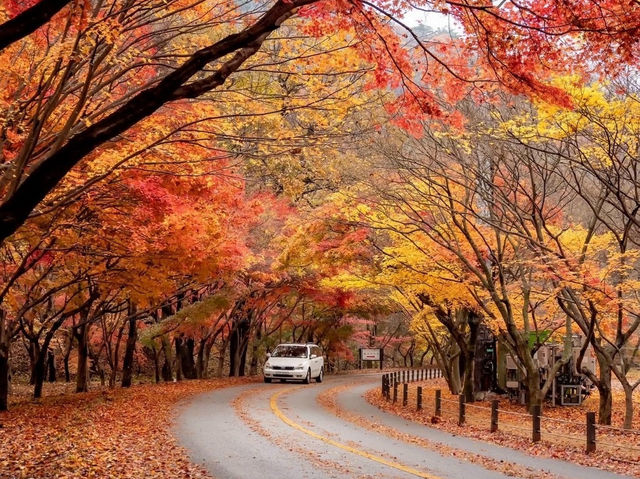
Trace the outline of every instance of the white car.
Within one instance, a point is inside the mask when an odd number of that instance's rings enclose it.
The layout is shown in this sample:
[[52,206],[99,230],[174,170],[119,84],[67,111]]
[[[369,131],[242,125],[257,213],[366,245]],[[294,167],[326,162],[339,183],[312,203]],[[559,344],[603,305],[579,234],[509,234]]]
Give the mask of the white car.
[[283,382],[287,380],[301,380],[306,384],[310,383],[312,378],[318,382],[322,382],[324,373],[324,360],[322,352],[318,346],[314,344],[280,344],[273,350],[271,354],[267,354],[267,360],[264,366],[263,372],[264,376],[264,382],[269,383],[274,379],[279,379]]

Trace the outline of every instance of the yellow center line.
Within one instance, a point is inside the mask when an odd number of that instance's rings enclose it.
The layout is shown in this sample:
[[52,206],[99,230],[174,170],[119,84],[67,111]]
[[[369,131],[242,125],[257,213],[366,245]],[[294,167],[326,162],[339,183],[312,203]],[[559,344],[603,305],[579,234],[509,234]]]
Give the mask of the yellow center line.
[[308,429],[298,424],[289,418],[285,416],[279,408],[277,402],[280,396],[294,389],[295,388],[288,388],[277,392],[270,397],[270,407],[274,414],[285,423],[291,427],[333,446],[368,459],[421,478],[428,479],[441,479],[440,477],[424,472],[364,451],[333,440]]

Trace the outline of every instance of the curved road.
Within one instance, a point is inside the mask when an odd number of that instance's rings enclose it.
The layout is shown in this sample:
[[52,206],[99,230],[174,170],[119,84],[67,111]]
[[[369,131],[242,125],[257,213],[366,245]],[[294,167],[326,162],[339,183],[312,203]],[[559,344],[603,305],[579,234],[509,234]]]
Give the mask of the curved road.
[[[405,420],[377,409],[366,402],[363,396],[364,392],[380,383],[380,375],[327,376],[322,384],[252,384],[219,390],[199,396],[182,409],[177,420],[176,435],[189,452],[192,460],[204,466],[217,479],[296,479],[355,478],[496,479],[511,477],[537,478],[619,479],[626,477],[557,460],[532,457],[514,450],[461,437]],[[335,408],[322,406],[333,401],[342,413],[336,415]],[[509,476],[498,471],[510,470]]]

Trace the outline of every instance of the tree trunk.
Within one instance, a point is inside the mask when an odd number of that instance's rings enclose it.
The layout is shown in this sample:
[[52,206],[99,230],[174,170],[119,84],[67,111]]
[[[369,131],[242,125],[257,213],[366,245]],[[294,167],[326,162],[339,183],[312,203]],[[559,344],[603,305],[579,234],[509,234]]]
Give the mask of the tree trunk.
[[77,376],[76,379],[76,392],[79,393],[88,391],[88,383],[89,379],[88,374],[88,346],[89,348],[88,339],[88,324],[84,323],[77,328],[76,334],[76,338],[78,342]]
[[468,323],[469,329],[469,334],[463,357],[465,363],[464,366],[464,376],[463,393],[465,402],[474,402],[475,398],[474,379],[475,381],[475,357],[476,345],[478,337],[479,327],[479,322],[480,318],[470,312]]
[[611,425],[612,403],[611,377],[612,373],[611,368],[608,364],[605,357],[596,352],[599,364],[599,379],[595,384],[599,394],[599,400],[598,423],[602,425]]
[[46,367],[47,351],[41,350],[38,346],[36,360],[33,366],[32,372],[32,376],[34,387],[34,391],[33,395],[34,399],[38,399],[42,397],[42,391],[46,373]]
[[195,342],[193,338],[181,339],[183,338],[176,338],[176,348],[177,360],[179,361],[182,374],[185,379],[196,379],[197,377],[196,369],[194,359],[194,354]]
[[40,354],[40,349],[39,344],[37,339],[29,339],[28,353],[30,361],[30,376],[29,385],[36,385],[36,380],[37,372],[36,370],[37,366],[38,358]]
[[56,380],[56,376],[55,357],[54,353],[52,351],[48,351],[47,356],[47,378],[48,382],[55,382]]
[[8,408],[8,400],[10,381],[9,341],[4,329],[3,318],[0,316],[0,411],[6,411]]
[[[130,387],[132,382],[132,378],[134,358],[135,348],[137,340],[137,319],[134,317],[129,317],[129,327],[124,358],[123,360],[122,377],[122,387]],[[135,313],[135,308],[131,307],[131,314]]]
[[157,385],[160,381],[161,375],[161,371],[159,359],[159,353],[154,344],[151,349],[152,353],[152,357],[154,364],[155,382]]
[[164,354],[164,361],[162,367],[162,377],[163,381],[168,382],[173,382],[173,373],[171,363],[172,365],[171,348],[169,342],[166,336],[162,336],[161,342],[162,344],[162,351]]
[[251,352],[252,350],[251,356],[251,360],[249,370],[249,374],[250,376],[254,376],[258,374],[258,342],[257,338],[255,339],[252,345]]
[[174,339],[175,351],[175,363],[176,377],[176,381],[181,381],[183,377],[182,363],[181,356],[182,356],[181,352],[182,348],[182,338],[178,337]]
[[214,341],[208,341],[205,347],[204,357],[203,362],[203,378],[208,378],[209,376],[209,366],[211,354],[211,351],[214,344]]
[[448,365],[449,377],[448,383],[451,394],[457,395],[461,393],[462,387],[460,373],[459,362],[461,357],[458,353],[457,355],[453,356],[453,361]]
[[527,405],[529,412],[533,412],[534,406],[539,406],[542,408],[543,403],[543,399],[542,392],[540,386],[540,378],[539,373],[537,370],[533,372],[528,372],[526,380],[528,397],[527,395]]
[[69,363],[70,355],[73,345],[73,334],[69,331],[69,342],[68,346],[65,351],[63,359],[63,363],[65,378],[65,382],[70,383],[70,376]]
[[223,377],[224,365],[225,353],[227,348],[226,344],[223,343],[220,347],[218,354],[218,362],[216,370],[216,377]]
[[235,377],[239,375],[240,351],[239,338],[238,329],[237,327],[233,329],[230,337],[229,346],[229,377]]
[[206,343],[206,339],[200,339],[199,344],[196,362],[196,377],[201,380],[204,376],[204,363]]
[[632,429],[633,423],[634,406],[633,399],[633,395],[634,389],[628,384],[622,384],[624,390],[625,396],[625,404],[624,429],[628,430]]

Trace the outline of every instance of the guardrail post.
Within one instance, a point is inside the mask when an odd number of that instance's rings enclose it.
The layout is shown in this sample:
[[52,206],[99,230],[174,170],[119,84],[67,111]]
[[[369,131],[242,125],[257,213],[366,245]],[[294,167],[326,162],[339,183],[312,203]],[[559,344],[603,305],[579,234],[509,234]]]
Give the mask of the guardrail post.
[[403,406],[406,407],[408,403],[408,385],[409,384],[405,383],[403,385]]
[[418,411],[422,410],[422,388],[423,387],[419,386],[417,388],[417,403],[416,407]]
[[494,432],[498,431],[498,409],[499,401],[497,400],[492,400],[491,405],[491,421],[490,432]]
[[390,374],[387,374],[386,377],[385,393],[385,397],[388,401],[391,398],[390,391],[392,380],[392,378]]
[[591,453],[596,451],[596,433],[595,416],[595,412],[586,412],[586,431],[587,435],[586,442],[586,452]]
[[381,393],[384,398],[386,391],[386,376],[384,375],[382,375],[381,380]]
[[441,389],[440,391],[439,389],[435,391],[435,416],[441,416]]
[[532,409],[532,442],[539,442],[541,439],[541,423],[540,425],[541,417],[541,409],[540,405],[534,405]]
[[394,382],[393,393],[393,403],[395,403],[397,402],[398,390],[398,382]]
[[464,425],[465,421],[465,408],[464,395],[460,393],[459,398],[459,412],[458,425],[460,426]]

